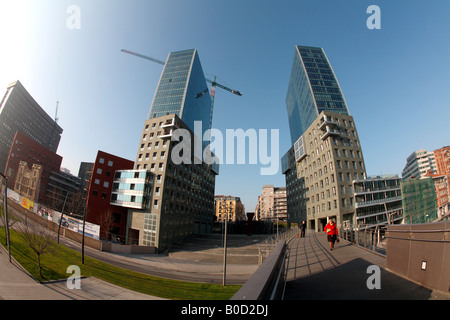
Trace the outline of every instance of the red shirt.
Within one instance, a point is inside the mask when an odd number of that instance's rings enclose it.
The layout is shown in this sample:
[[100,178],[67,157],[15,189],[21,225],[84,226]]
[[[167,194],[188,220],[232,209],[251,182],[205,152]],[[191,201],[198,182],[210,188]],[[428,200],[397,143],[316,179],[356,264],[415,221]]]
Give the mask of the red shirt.
[[332,226],[329,222],[325,227],[324,230],[328,235],[337,235],[338,233],[337,228],[335,222]]

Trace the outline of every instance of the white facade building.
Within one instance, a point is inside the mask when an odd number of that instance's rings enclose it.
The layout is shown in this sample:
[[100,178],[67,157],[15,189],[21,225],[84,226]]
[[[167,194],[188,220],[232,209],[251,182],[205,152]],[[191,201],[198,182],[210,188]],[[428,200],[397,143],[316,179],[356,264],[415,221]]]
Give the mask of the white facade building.
[[408,180],[412,177],[420,178],[425,176],[430,169],[433,173],[437,173],[437,169],[435,157],[434,152],[428,152],[424,149],[413,152],[407,159],[407,163],[405,167],[402,172],[402,180]]

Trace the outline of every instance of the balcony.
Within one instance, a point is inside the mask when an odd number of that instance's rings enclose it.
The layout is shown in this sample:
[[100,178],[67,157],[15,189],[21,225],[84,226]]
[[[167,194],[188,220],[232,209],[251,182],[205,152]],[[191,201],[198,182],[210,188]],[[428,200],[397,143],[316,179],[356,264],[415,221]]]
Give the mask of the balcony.
[[161,128],[167,128],[174,127],[176,126],[175,121],[175,119],[173,118],[171,119],[169,119],[165,121],[166,122],[161,125]]
[[381,204],[384,204],[402,200],[402,197],[400,196],[395,196],[397,197],[393,197],[381,199],[371,200],[360,202],[356,202],[355,204],[355,208],[358,208],[370,206]]
[[159,137],[159,138],[164,139],[171,138],[173,134],[173,129],[164,129],[164,131]]
[[330,119],[325,115],[324,114],[323,121],[319,126],[319,129],[321,129],[325,126],[338,126],[338,123],[334,121],[333,121]]
[[341,133],[339,131],[331,129],[327,126],[326,128],[326,132],[320,137],[322,139],[320,140],[324,140],[328,137],[331,136],[340,137],[341,135]]

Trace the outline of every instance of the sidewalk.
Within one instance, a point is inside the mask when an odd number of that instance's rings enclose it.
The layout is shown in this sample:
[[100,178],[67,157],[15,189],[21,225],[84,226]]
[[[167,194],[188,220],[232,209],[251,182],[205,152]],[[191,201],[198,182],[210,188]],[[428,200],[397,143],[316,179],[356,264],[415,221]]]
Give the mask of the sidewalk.
[[[295,238],[289,245],[290,253],[285,294],[284,300],[300,300],[304,299],[313,300],[370,300],[374,299],[393,300],[449,300],[450,296],[427,289],[385,270],[385,257],[371,252],[343,240],[336,244],[332,252],[328,244],[325,233],[308,232],[305,238]],[[367,268],[374,265],[380,267],[380,289],[368,289],[367,282],[374,283],[374,277],[370,278],[375,273]]]

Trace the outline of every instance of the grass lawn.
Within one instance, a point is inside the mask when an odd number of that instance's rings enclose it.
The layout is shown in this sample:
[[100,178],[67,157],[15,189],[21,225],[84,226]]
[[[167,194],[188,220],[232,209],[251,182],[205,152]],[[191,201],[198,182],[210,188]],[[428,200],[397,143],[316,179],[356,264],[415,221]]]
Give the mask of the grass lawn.
[[[11,255],[30,273],[37,279],[43,281],[67,279],[72,273],[66,273],[68,266],[73,265],[80,267],[82,276],[92,276],[117,285],[142,293],[164,298],[176,300],[229,300],[241,286],[239,285],[229,285],[225,287],[217,284],[205,284],[166,279],[140,273],[120,268],[89,257],[85,255],[85,263],[81,265],[81,254],[75,251],[55,242],[52,246],[52,251],[41,256],[41,263],[42,273],[45,279],[41,279],[39,274],[36,254],[30,249],[16,231],[10,229],[11,247]],[[0,243],[5,247],[5,230],[2,226],[0,229]]]

